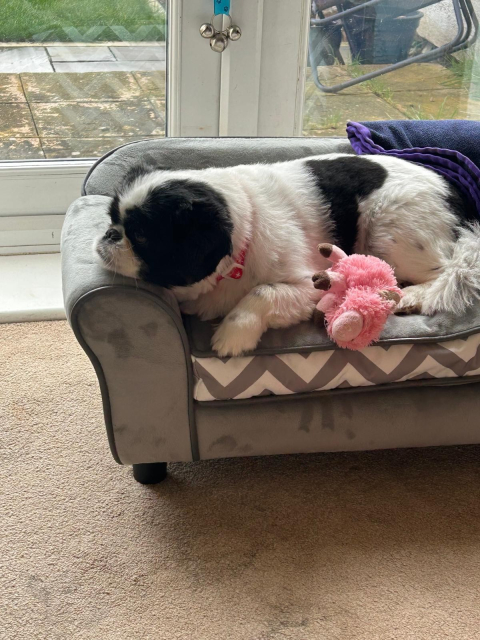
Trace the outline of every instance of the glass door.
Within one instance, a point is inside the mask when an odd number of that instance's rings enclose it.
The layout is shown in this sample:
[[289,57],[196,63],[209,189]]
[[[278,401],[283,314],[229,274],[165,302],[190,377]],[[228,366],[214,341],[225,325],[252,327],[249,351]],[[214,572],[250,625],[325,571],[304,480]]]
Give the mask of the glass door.
[[166,122],[166,53],[168,7],[163,0],[2,0],[0,24],[0,192],[0,255],[55,252],[59,250],[60,233],[66,208],[79,195],[83,178],[94,160],[113,148],[131,141],[165,136]]
[[[232,18],[242,29],[241,39],[231,43],[222,54],[214,53],[199,33],[200,24],[210,21],[214,0],[75,0],[3,0],[0,32],[0,253],[56,250],[65,209],[78,196],[83,177],[94,159],[124,142],[168,136],[344,136],[346,120],[476,118],[480,117],[479,44],[475,40],[477,2],[466,0],[279,0],[231,0]],[[458,25],[457,7],[469,7],[470,25]]]
[[242,39],[221,55],[221,120],[220,135],[304,136],[345,136],[345,123],[350,119],[359,121],[401,119],[480,119],[480,42],[476,36],[480,7],[478,0],[236,0],[232,0],[232,12],[243,30]]
[[135,139],[162,136],[165,132],[166,5],[158,0],[34,0],[2,0],[0,27],[0,161],[85,158],[98,157],[113,147]]
[[304,100],[303,136],[344,136],[346,121],[351,120],[360,121],[413,119],[417,120],[480,119],[480,50],[475,34],[480,4],[447,0],[379,0],[367,3],[363,0],[312,0],[310,7],[309,41]]

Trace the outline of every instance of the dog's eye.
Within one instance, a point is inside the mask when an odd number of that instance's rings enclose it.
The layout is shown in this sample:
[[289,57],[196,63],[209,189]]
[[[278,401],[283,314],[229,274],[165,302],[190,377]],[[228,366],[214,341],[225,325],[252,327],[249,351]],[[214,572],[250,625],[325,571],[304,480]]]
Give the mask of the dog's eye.
[[136,243],[141,245],[146,243],[146,239],[144,236],[135,234],[134,238]]

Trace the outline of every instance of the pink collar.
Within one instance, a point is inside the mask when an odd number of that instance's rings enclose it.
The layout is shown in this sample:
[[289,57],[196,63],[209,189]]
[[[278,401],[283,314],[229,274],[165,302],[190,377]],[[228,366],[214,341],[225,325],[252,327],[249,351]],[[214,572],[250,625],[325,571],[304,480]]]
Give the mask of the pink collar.
[[220,274],[217,276],[216,281],[219,282],[224,279],[232,279],[236,280],[241,279],[244,269],[245,260],[248,249],[248,243],[240,252],[235,260],[235,264],[228,274],[224,276]]

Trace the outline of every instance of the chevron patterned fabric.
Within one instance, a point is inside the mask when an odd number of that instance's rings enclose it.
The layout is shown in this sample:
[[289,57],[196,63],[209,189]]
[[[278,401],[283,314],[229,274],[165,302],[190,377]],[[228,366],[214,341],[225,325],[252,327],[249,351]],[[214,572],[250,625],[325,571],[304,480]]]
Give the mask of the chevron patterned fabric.
[[408,380],[455,378],[480,374],[480,333],[475,333],[466,338],[440,342],[372,346],[360,351],[353,351],[340,349],[272,355],[256,355],[232,358],[207,357],[201,358],[192,356],[195,379],[194,399],[201,401],[244,399],[267,395],[281,395],[339,388],[391,384]]

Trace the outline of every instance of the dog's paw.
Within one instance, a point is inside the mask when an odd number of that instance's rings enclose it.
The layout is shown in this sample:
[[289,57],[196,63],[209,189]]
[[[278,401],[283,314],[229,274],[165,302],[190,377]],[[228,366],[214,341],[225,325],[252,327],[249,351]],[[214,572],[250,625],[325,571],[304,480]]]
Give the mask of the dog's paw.
[[221,357],[234,356],[239,356],[246,352],[254,349],[258,343],[263,332],[261,320],[257,315],[250,312],[242,311],[233,311],[224,319],[215,332],[212,339],[212,347]]
[[405,288],[402,292],[402,297],[395,308],[395,314],[418,314],[422,313],[422,306],[424,291],[423,287],[413,285]]

